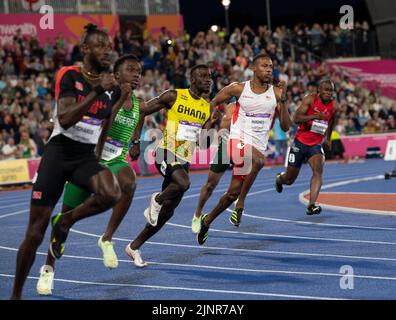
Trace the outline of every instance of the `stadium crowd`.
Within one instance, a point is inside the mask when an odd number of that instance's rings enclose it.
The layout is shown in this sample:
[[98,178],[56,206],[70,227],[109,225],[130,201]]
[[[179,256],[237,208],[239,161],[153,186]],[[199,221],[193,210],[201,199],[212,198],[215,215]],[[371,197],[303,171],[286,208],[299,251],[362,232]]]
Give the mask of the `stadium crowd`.
[[[188,70],[197,63],[208,64],[212,73],[213,83],[212,97],[223,87],[231,82],[247,80],[254,74],[250,67],[253,56],[264,51],[270,55],[274,64],[274,81],[285,80],[288,84],[288,99],[290,110],[293,114],[305,93],[315,91],[320,77],[330,76],[336,84],[336,98],[343,109],[334,130],[340,135],[375,133],[396,130],[396,102],[390,104],[383,101],[379,92],[367,93],[359,82],[353,82],[347,76],[334,73],[326,63],[320,60],[331,56],[360,56],[372,54],[373,35],[367,22],[357,23],[353,35],[329,24],[308,26],[301,24],[290,30],[285,27],[278,27],[272,32],[265,26],[260,26],[256,31],[246,25],[243,29],[236,28],[228,37],[224,30],[200,32],[193,37],[185,32],[176,36],[172,35],[166,28],[162,28],[160,36],[156,39],[147,31],[136,37],[130,29],[122,33],[118,32],[114,39],[114,57],[127,53],[133,53],[143,60],[144,70],[140,88],[134,93],[146,101],[170,88],[180,88],[188,86]],[[55,39],[48,39],[43,48],[34,36],[26,36],[18,32],[13,42],[0,45],[0,159],[30,158],[40,156],[52,130],[51,120],[54,109],[54,80],[56,72],[61,66],[77,64],[81,59],[78,46],[60,36]],[[146,118],[145,125],[142,136],[151,128],[164,129],[166,114],[162,111]],[[142,148],[148,145],[142,142]],[[290,134],[295,133],[296,127]]]

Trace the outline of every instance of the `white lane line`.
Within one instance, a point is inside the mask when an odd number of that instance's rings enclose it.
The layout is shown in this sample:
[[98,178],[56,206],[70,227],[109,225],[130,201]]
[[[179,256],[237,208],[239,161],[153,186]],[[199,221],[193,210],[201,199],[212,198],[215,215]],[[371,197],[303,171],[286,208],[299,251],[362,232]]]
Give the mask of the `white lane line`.
[[23,210],[22,210],[7,214],[3,215],[0,216],[0,219],[12,216],[18,215],[23,213],[27,213],[30,211],[27,209]]
[[[307,253],[288,251],[261,250],[255,249],[243,249],[237,248],[219,247],[215,247],[192,245],[174,244],[170,243],[156,242],[149,241],[145,244],[156,245],[174,247],[186,248],[201,249],[215,250],[237,252],[243,252],[271,254],[282,255],[293,255],[300,256],[317,257],[321,258],[325,257],[345,259],[369,260],[380,261],[396,261],[396,258],[373,257],[365,256],[357,256],[343,255],[320,253]],[[70,231],[75,233],[92,237],[98,238],[101,236],[96,234],[71,229]],[[112,238],[115,240],[126,242],[130,242],[130,239],[120,238]]]
[[[344,275],[337,273],[309,272],[293,271],[283,270],[261,269],[235,268],[206,265],[183,264],[175,263],[170,263],[158,262],[146,260],[149,265],[168,266],[199,269],[218,270],[236,272],[254,273],[277,274],[299,275],[306,276],[333,277],[341,277]],[[371,275],[360,275],[354,274],[354,278],[366,279],[371,280],[385,280],[396,281],[396,277],[381,276]],[[82,256],[70,255],[65,254],[61,257],[66,258],[82,260],[87,260],[102,261],[103,258]],[[0,250],[1,249],[12,251],[18,251],[18,249],[14,248],[0,246]],[[131,260],[118,259],[119,262],[131,264],[133,266]],[[37,252],[38,255],[42,255],[46,256],[48,253],[41,252]]]
[[[101,286],[124,287],[130,287],[141,288],[154,289],[169,290],[184,291],[209,293],[219,293],[235,295],[261,296],[270,297],[301,299],[326,300],[347,300],[342,298],[325,297],[315,296],[305,296],[299,295],[281,294],[275,293],[257,292],[241,291],[223,290],[219,290],[203,288],[179,287],[162,286],[154,285],[141,285],[121,283],[94,282],[90,281],[82,281],[66,279],[54,279],[54,281],[59,282],[78,284],[93,285]],[[5,274],[0,274],[1,277],[13,278],[15,275]],[[28,279],[34,280],[38,280],[38,277],[28,277]]]
[[0,209],[10,208],[15,207],[28,206],[26,205],[30,204],[30,201],[23,201],[25,202],[20,202],[16,204],[11,205],[1,206]]
[[[255,219],[266,220],[270,221],[281,222],[297,224],[311,225],[318,226],[332,227],[341,228],[347,228],[366,229],[370,230],[387,231],[396,231],[396,228],[386,227],[380,227],[362,226],[354,225],[332,224],[322,223],[316,222],[302,221],[283,219],[273,218],[262,216],[258,216],[244,213],[243,216]],[[227,209],[227,211],[231,212],[234,210]]]
[[[396,211],[378,210],[367,209],[363,209],[340,206],[331,205],[320,203],[321,207],[325,209],[335,211],[339,211],[349,213],[355,213],[375,215],[392,216],[396,216]],[[323,186],[321,190],[326,190],[328,189],[355,183],[370,181],[376,180],[383,179],[383,175],[378,175],[378,176],[356,179],[349,180],[328,184]],[[310,193],[310,190],[308,189],[299,194],[299,201],[305,205],[308,205],[309,201],[304,197]]]
[[[365,240],[346,239],[340,238],[332,238],[310,237],[305,236],[285,235],[278,234],[262,233],[253,233],[249,232],[233,231],[217,229],[211,228],[210,231],[225,233],[239,235],[257,236],[262,237],[278,238],[297,239],[308,240],[321,241],[338,242],[357,243],[372,244],[379,245],[377,244],[386,245],[396,245],[396,242],[375,241]],[[169,223],[168,221],[167,225],[184,228],[190,229],[192,227],[179,224]]]

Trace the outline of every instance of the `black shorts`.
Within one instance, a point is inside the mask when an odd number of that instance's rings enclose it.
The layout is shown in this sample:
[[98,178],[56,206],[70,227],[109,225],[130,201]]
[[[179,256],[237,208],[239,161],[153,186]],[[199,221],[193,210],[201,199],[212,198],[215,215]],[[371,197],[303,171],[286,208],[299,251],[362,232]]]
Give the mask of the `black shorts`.
[[221,137],[219,142],[218,149],[216,156],[215,156],[210,165],[210,171],[217,173],[223,173],[230,168],[232,164],[231,163],[229,156],[227,152],[227,141],[224,141]]
[[188,174],[189,170],[190,163],[177,157],[176,155],[169,151],[164,149],[158,148],[155,153],[155,165],[159,173],[165,178],[162,185],[162,191],[170,184],[172,180],[171,175],[177,170],[185,170]]
[[36,175],[34,179],[33,184],[31,204],[42,206],[55,206],[63,192],[65,182],[69,181],[81,188],[90,192],[94,192],[89,187],[89,182],[90,178],[106,168],[99,163],[94,152],[95,145],[89,145],[74,141],[62,135],[59,135],[52,138],[45,147],[43,155]]
[[309,160],[313,155],[320,154],[324,155],[324,152],[321,144],[310,146],[306,145],[295,139],[292,146],[291,147],[288,159],[288,165],[293,167],[300,168],[305,160]]

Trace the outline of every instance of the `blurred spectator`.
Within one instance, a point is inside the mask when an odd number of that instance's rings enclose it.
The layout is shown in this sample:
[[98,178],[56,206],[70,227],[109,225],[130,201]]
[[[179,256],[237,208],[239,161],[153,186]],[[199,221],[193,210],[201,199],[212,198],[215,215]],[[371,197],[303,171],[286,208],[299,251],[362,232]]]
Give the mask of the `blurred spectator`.
[[18,147],[20,147],[22,151],[22,157],[25,158],[35,158],[37,155],[37,147],[34,141],[30,137],[28,132],[26,131],[22,131],[20,141]]
[[10,160],[15,159],[20,157],[20,150],[15,144],[15,143],[14,139],[10,137],[7,142],[2,148],[1,151],[2,155],[2,159],[6,160]]

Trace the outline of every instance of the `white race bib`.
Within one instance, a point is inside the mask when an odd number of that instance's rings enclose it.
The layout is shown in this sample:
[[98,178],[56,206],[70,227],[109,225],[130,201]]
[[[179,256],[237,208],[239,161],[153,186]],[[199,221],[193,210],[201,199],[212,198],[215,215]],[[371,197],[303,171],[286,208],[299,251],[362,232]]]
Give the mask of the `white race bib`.
[[323,135],[325,135],[325,133],[328,127],[328,122],[319,120],[314,120],[312,124],[311,129],[310,131],[316,133]]
[[261,134],[266,132],[270,130],[271,124],[271,115],[267,113],[259,114],[250,113],[246,113],[247,124],[253,133]]
[[105,142],[103,149],[102,156],[101,158],[106,161],[109,161],[114,159],[120,156],[122,153],[124,145],[120,142],[115,140],[109,139]]
[[102,124],[103,120],[84,116],[83,119],[67,130],[62,134],[76,141],[88,144],[97,144],[102,130]]
[[193,123],[185,121],[180,121],[178,127],[176,139],[178,141],[188,141],[197,142],[202,128],[202,124],[197,123]]

